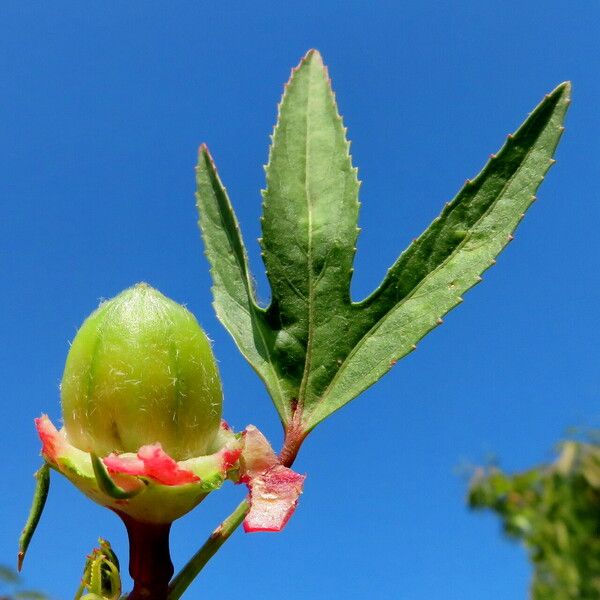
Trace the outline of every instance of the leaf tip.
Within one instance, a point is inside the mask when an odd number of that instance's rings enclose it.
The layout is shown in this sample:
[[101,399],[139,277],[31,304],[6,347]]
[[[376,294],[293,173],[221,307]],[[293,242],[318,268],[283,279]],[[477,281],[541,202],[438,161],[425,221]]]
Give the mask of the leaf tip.
[[561,94],[565,96],[565,100],[570,100],[570,97],[572,89],[572,84],[570,80],[567,80],[558,85],[552,93],[552,94],[557,93]]
[[206,143],[204,142],[202,143],[201,143],[198,149],[198,155],[199,159],[204,157],[208,158],[212,163],[212,157],[210,153],[209,149]]
[[303,63],[308,62],[314,62],[318,63],[323,64],[323,59],[321,53],[315,48],[310,48],[306,53],[301,62]]
[[[198,152],[198,162],[197,171],[203,168],[213,172],[218,178],[218,173],[216,165],[211,153],[209,149],[207,144],[203,142],[199,147]],[[225,190],[224,186],[222,184],[219,179],[219,185]]]

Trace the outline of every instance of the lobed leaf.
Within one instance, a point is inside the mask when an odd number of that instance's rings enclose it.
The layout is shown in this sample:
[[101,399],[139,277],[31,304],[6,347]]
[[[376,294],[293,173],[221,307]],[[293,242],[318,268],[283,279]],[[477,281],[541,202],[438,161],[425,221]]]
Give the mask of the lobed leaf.
[[365,300],[354,304],[349,294],[357,232],[359,183],[325,67],[318,52],[310,51],[293,71],[283,95],[266,170],[267,186],[264,192],[261,247],[273,298],[266,309],[257,306],[245,251],[236,217],[205,145],[201,148],[197,176],[200,222],[213,279],[214,302],[217,314],[236,342],[242,353],[264,380],[288,432],[292,430],[299,439],[325,418],[377,381],[396,361],[415,349],[415,344],[441,321],[441,317],[459,303],[510,240],[552,161],[552,156],[562,132],[562,123],[569,101],[570,84],[563,83],[548,95],[473,181],[469,181],[432,224],[399,258],[390,270],[379,288]]
[[273,356],[274,333],[266,322],[264,310],[259,307],[256,301],[248,266],[247,256],[239,226],[225,189],[221,182],[210,154],[206,145],[201,145],[199,153],[199,162],[196,170],[197,178],[197,205],[200,216],[199,224],[205,245],[206,254],[211,266],[213,285],[214,306],[218,317],[231,334],[241,352],[263,380],[283,420],[289,417],[289,405],[285,401],[285,385],[278,373],[278,368]]
[[323,394],[319,405],[309,417],[309,424],[313,426],[374,383],[401,358],[413,350],[417,342],[440,323],[443,316],[462,301],[462,295],[481,280],[480,275],[495,262],[495,258],[513,238],[512,234],[534,199],[536,191],[553,162],[552,157],[563,131],[562,123],[568,106],[570,85],[564,82],[545,98],[474,180],[468,182],[422,235],[401,255],[377,290],[363,302],[353,305],[355,320],[360,320],[368,329],[342,364],[330,385]]

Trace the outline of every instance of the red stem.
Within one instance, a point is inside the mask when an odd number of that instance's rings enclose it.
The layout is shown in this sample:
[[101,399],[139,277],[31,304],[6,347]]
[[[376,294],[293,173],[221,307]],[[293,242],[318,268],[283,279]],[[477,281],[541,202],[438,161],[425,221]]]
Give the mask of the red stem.
[[285,427],[285,436],[283,445],[279,455],[279,459],[284,466],[290,467],[296,458],[300,448],[308,433],[304,428],[302,421],[302,405],[296,402],[293,407],[293,413],[291,421]]
[[307,435],[307,433],[294,427],[286,428],[284,443],[279,455],[279,459],[282,465],[290,468],[297,456],[299,450],[303,442]]
[[122,513],[118,513],[127,528],[130,549],[129,564],[129,571],[134,583],[134,590],[128,595],[128,600],[167,600],[168,594],[168,584],[174,572],[174,568],[171,560],[169,546],[169,535],[171,524],[156,524],[140,522]]

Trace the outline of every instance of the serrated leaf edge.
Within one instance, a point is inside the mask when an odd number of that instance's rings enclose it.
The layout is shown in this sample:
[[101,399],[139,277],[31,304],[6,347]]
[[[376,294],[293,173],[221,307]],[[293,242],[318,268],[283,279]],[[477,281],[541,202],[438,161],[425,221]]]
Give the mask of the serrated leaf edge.
[[[360,340],[344,360],[322,395],[319,402],[312,411],[303,415],[304,422],[311,422],[310,429],[314,428],[322,419],[312,423],[310,417],[318,412],[319,406],[331,391],[343,373],[345,366],[369,338],[384,322],[389,315],[415,295],[429,276],[443,268],[468,241],[468,234],[446,259],[425,277],[400,303],[394,304]],[[565,96],[557,101],[557,105],[562,101],[567,107],[570,102],[570,82],[563,82],[547,95],[530,114],[540,109],[552,96],[560,94]],[[444,208],[442,212],[449,210],[459,197],[466,186],[472,185],[485,176],[485,172],[489,164],[497,157],[494,153],[473,180],[468,180],[455,197]],[[465,290],[463,294],[482,281],[481,275],[496,263],[495,258],[492,258],[487,267],[483,269],[470,287]],[[353,307],[359,308],[368,303],[383,285],[385,278],[375,291],[364,300],[352,304]],[[490,212],[497,205],[498,199],[503,196],[501,191],[494,201],[476,222],[480,223]],[[555,160],[550,158],[547,166],[540,176],[536,186],[536,190],[541,184],[550,168],[555,164]],[[528,120],[527,118],[514,133],[509,135],[506,141],[497,153],[499,153],[507,147],[513,137],[524,127]],[[558,128],[559,133],[553,146],[550,151],[551,156],[555,151],[564,131],[564,127],[561,124]],[[441,319],[443,315],[439,315],[438,320],[432,323],[432,327],[426,331],[420,339],[441,324]],[[397,354],[393,360],[398,360],[416,349],[414,345],[406,352]],[[462,296],[457,296],[456,301],[444,314],[446,314],[463,301]],[[513,238],[512,233],[507,238],[500,251],[501,253]],[[506,182],[503,188],[503,192],[515,176],[516,171]],[[523,164],[533,150],[532,145],[523,158]],[[533,194],[527,208],[535,201],[536,197]],[[520,219],[512,231],[513,233],[520,223]],[[339,406],[338,409],[346,404],[349,400]],[[387,371],[394,365],[390,364]],[[328,413],[324,418],[333,413]],[[439,219],[439,215],[434,221]],[[428,226],[424,233],[428,231]]]
[[[279,394],[280,402],[273,398],[277,410],[284,421],[288,418],[288,408],[285,402],[285,397],[267,341],[262,333],[262,326],[268,326],[264,323],[257,322],[257,317],[265,314],[265,310],[257,304],[256,298],[253,289],[248,257],[241,230],[240,225],[226,189],[219,175],[216,165],[207,145],[203,143],[199,149],[199,160],[204,160],[207,167],[214,177],[223,194],[227,209],[230,213],[242,255],[241,264],[237,255],[235,260],[244,276],[243,282],[248,298],[251,309],[247,311],[246,307],[237,303],[242,310],[247,313],[250,319],[255,325],[259,333],[267,360],[266,362],[269,366]],[[231,335],[240,352],[266,385],[267,389],[271,392],[271,386],[252,359],[246,353],[238,342],[236,336]],[[225,328],[229,331],[217,302],[213,300],[212,305],[219,320]],[[211,290],[214,299],[216,298],[215,291],[218,287],[214,284],[215,278],[213,274],[215,269],[209,256],[207,255],[210,268],[211,279],[213,283]],[[208,246],[205,232],[200,218],[199,223],[200,230],[206,249]],[[196,201],[198,211],[201,212],[200,192],[197,188]],[[223,228],[230,243],[231,248],[235,247],[226,228]],[[219,206],[219,216],[223,214]],[[198,164],[196,171],[200,169]]]

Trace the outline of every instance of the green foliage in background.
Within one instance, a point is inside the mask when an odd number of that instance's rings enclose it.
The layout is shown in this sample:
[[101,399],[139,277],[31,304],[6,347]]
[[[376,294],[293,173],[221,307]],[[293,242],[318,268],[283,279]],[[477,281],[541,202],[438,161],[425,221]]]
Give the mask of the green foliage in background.
[[504,530],[511,538],[521,541],[527,549],[534,568],[531,595],[532,600],[600,600],[600,444],[569,441],[562,444],[560,455],[556,462],[509,476],[496,467],[479,470],[470,485],[469,504],[474,509],[490,509],[501,517]]
[[38,591],[25,589],[22,584],[21,578],[16,571],[4,565],[0,565],[0,600],[49,600],[48,596]]

